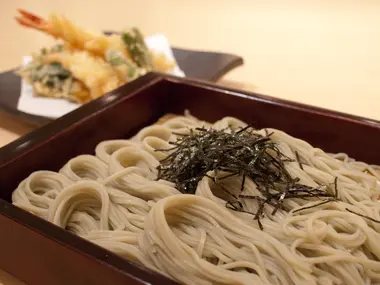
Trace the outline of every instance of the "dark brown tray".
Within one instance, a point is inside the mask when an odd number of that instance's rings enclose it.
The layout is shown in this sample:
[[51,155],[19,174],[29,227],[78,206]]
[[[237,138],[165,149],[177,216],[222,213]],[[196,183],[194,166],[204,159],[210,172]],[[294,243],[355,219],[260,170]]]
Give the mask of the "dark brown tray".
[[84,284],[89,285],[149,284],[158,285],[173,284],[175,283],[74,235],[10,204],[12,191],[17,187],[18,183],[32,172],[43,169],[56,171],[69,159],[79,154],[93,153],[97,143],[103,140],[118,138],[127,138],[136,133],[139,129],[152,123],[167,113],[182,113],[188,108],[192,114],[204,120],[214,121],[224,116],[235,116],[248,122],[252,122],[257,128],[268,127],[278,128],[307,141],[330,152],[346,152],[352,157],[372,163],[380,164],[380,152],[376,151],[380,141],[380,124],[374,121],[255,94],[221,88],[212,84],[151,73],[72,112],[0,149],[0,268],[19,278],[30,285]]
[[[187,77],[210,81],[216,81],[233,69],[243,64],[243,60],[241,57],[231,54],[212,52],[198,51],[175,48],[173,48],[173,53],[179,66],[185,73]],[[17,110],[17,106],[20,94],[21,84],[21,79],[11,71],[8,72],[0,73],[0,109],[32,124],[39,126],[43,125],[52,121],[53,120],[42,116],[37,116],[25,113]],[[106,32],[108,35],[114,32]]]

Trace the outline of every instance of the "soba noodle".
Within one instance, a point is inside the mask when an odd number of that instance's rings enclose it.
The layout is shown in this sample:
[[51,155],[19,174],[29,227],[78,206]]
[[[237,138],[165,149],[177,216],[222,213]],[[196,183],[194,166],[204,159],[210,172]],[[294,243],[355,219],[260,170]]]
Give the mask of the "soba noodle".
[[[140,263],[173,279],[185,284],[266,284],[367,285],[380,283],[380,194],[380,178],[379,167],[355,161],[344,154],[329,154],[281,131],[273,129],[258,130],[257,133],[273,132],[272,139],[280,151],[293,160],[285,163],[285,167],[292,177],[298,177],[302,184],[312,187],[324,186],[327,193],[339,192],[339,200],[311,207],[321,202],[317,200],[285,199],[282,207],[272,216],[273,206],[266,205],[262,219],[263,231],[249,213],[239,212],[226,208],[226,201],[216,194],[216,187],[206,175],[198,184],[195,195],[182,194],[171,181],[157,180],[157,167],[168,154],[154,150],[170,148],[169,141],[176,140],[176,133],[189,133],[190,128],[200,127],[236,130],[247,125],[238,119],[227,117],[211,125],[190,116],[180,116],[171,119],[160,125],[154,125],[143,129],[130,140],[113,140],[101,142],[95,149],[96,156],[82,155],[72,159],[57,173],[49,171],[36,171],[24,180],[13,193],[12,200],[15,205],[122,256]],[[241,177],[226,178],[225,185],[233,193],[240,190]],[[260,195],[255,183],[247,179],[244,189],[245,194]],[[256,212],[258,208],[257,200],[244,200],[243,207],[248,212]]]

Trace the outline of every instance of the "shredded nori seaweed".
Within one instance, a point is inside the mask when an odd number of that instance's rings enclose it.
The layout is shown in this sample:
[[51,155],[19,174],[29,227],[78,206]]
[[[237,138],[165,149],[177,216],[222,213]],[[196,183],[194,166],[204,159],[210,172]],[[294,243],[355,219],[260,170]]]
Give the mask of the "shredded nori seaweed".
[[346,211],[350,212],[351,213],[364,218],[376,223],[380,223],[380,221],[365,215],[358,213],[347,208],[346,207]]
[[[335,179],[335,194],[328,193],[323,187],[313,188],[299,183],[299,179],[291,177],[284,164],[292,160],[281,152],[275,142],[271,140],[272,133],[265,132],[265,135],[258,134],[250,125],[237,131],[229,129],[220,130],[201,128],[190,129],[189,134],[177,134],[177,140],[169,143],[174,146],[170,149],[156,150],[170,153],[165,159],[161,160],[158,169],[158,178],[173,182],[182,193],[195,194],[198,183],[205,176],[209,177],[229,198],[226,202],[226,207],[232,210],[252,214],[262,230],[260,218],[264,216],[264,208],[266,204],[273,206],[273,216],[279,209],[283,209],[283,201],[287,199],[318,199],[325,198],[322,202],[313,206],[301,208],[297,211],[334,201],[338,198],[337,179]],[[235,195],[222,186],[222,180],[233,176],[242,177],[241,194]],[[262,196],[253,196],[243,194],[246,178],[250,178],[256,185]],[[258,203],[258,211],[254,214],[243,209],[243,199],[255,199]],[[207,174],[212,170],[216,175],[212,177]],[[220,172],[227,173],[222,177],[217,177]]]
[[300,160],[300,157],[298,151],[295,151],[296,158],[300,168],[303,170],[303,166]]

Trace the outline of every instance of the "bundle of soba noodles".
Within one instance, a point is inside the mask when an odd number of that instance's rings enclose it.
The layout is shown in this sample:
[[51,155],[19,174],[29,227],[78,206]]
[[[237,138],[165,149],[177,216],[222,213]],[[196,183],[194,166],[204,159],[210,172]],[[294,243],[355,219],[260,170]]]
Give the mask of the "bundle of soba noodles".
[[184,284],[209,285],[219,284],[244,285],[380,285],[380,178],[379,167],[356,161],[343,154],[329,154],[301,140],[275,129],[255,130],[240,120],[228,117],[211,124],[190,116],[179,116],[141,130],[132,139],[103,141],[95,148],[95,155],[81,155],[68,161],[58,173],[50,171],[37,171],[22,181],[11,197],[15,205],[128,259],[133,260]]
[[33,55],[33,60],[17,72],[32,86],[36,95],[57,98],[64,98],[79,103],[84,103],[92,100],[150,71],[168,72],[176,65],[164,55],[149,50],[140,31],[136,27],[126,30],[119,34],[107,35],[101,33],[97,34],[91,33],[75,25],[64,17],[52,14],[47,21],[26,11],[20,10],[21,16],[15,18],[21,25],[39,30],[52,36],[61,42],[52,48],[43,48],[40,52]]

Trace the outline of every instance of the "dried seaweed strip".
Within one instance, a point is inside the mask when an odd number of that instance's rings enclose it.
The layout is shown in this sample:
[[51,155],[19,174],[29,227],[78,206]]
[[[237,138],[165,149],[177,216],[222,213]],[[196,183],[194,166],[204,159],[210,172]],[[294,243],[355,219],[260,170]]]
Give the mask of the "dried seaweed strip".
[[338,186],[337,188],[338,177],[335,177],[334,182],[335,195],[335,199],[338,200]]
[[376,223],[379,223],[380,225],[380,221],[365,215],[358,213],[347,208],[346,207],[346,211],[350,212],[351,213],[364,218]]
[[298,151],[295,151],[296,158],[300,168],[303,170],[304,170],[303,167],[302,162],[301,164],[300,157]]
[[323,205],[333,201],[334,200],[328,199],[330,200],[325,200],[319,203],[309,206],[299,208],[293,211],[293,213],[299,212],[304,210],[309,209]]

